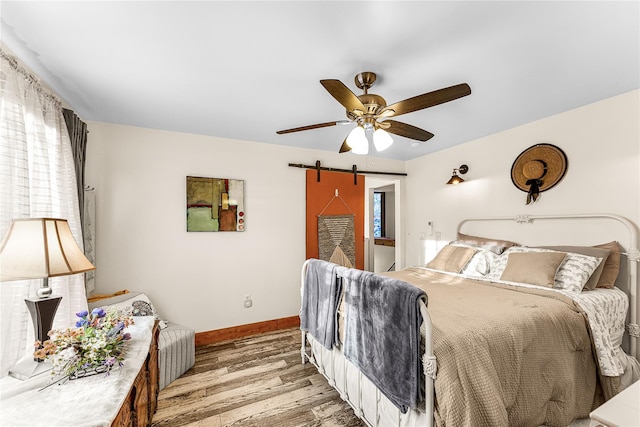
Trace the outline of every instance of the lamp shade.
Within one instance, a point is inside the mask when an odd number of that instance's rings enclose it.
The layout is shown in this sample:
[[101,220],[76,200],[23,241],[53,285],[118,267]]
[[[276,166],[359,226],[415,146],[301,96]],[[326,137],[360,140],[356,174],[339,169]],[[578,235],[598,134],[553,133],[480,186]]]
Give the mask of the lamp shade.
[[393,140],[389,133],[382,129],[378,129],[374,132],[373,137],[374,145],[377,151],[380,152],[386,149],[393,144]]
[[356,126],[349,134],[346,140],[347,144],[351,147],[353,154],[360,154],[364,155],[368,153],[368,140],[366,136],[364,128],[360,126]]
[[455,173],[457,172],[454,171],[452,176],[448,182],[446,183],[449,184],[456,185],[465,181]]
[[69,275],[88,271],[96,269],[78,246],[65,219],[45,218],[14,219],[0,245],[0,281],[22,280]]

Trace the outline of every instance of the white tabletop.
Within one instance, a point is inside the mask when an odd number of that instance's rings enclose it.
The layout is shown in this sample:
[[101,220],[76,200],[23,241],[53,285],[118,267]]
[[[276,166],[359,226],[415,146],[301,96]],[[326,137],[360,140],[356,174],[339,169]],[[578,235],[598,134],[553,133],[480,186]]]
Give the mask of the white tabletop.
[[637,381],[631,385],[596,409],[590,414],[590,418],[603,424],[609,427],[636,427],[640,426],[640,381]]

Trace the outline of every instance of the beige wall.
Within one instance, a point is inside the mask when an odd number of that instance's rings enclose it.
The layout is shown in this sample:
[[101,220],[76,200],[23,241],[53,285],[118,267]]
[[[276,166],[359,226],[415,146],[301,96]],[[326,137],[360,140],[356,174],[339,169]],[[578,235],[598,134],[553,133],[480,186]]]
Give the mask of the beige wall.
[[[407,172],[409,176],[403,179],[401,229],[395,232],[407,265],[423,264],[437,246],[454,238],[457,222],[469,216],[608,212],[619,214],[640,225],[640,91],[635,91],[406,162],[373,159],[295,148],[99,123],[89,123],[86,181],[97,190],[97,292],[109,292],[125,288],[148,293],[164,318],[205,331],[299,314],[299,274],[305,251],[305,191],[303,170],[286,166],[289,162],[311,164],[320,159],[325,166],[349,168],[355,161],[359,169]],[[185,228],[185,179],[187,175],[245,179],[247,230],[242,233],[186,233]],[[525,148],[542,141],[560,146],[568,155],[569,169],[561,184],[545,192],[535,205],[525,206],[525,194],[513,186],[510,177],[510,165]],[[453,168],[463,163],[470,165],[464,185],[445,186]],[[434,221],[434,231],[442,233],[440,242],[434,242],[432,236],[419,240],[428,220]],[[248,310],[243,307],[244,295],[252,295],[254,306]]]
[[[314,164],[319,159],[324,166],[350,169],[355,162],[359,169],[404,172],[405,162],[375,159],[373,166],[370,158],[250,142],[91,122],[87,153],[86,183],[96,188],[96,265],[96,292],[100,293],[126,289],[146,292],[166,319],[204,331],[297,315],[300,307],[300,269],[305,258],[305,170],[288,167],[288,163]],[[186,179],[187,175],[241,179],[245,181],[246,232],[186,233]],[[251,295],[254,307],[246,309],[243,305],[245,295]]]
[[[640,90],[628,93],[534,122],[407,162],[406,215],[406,265],[422,264],[429,260],[446,241],[454,239],[457,223],[464,218],[483,216],[515,216],[519,214],[541,214],[610,213],[623,216],[640,225],[640,115],[639,106]],[[541,194],[541,198],[534,204],[525,206],[525,194],[511,183],[510,172],[513,162],[522,151],[537,143],[550,143],[561,147],[568,157],[568,170],[563,180],[554,188]],[[467,181],[457,186],[445,185],[453,169],[468,163],[470,170],[463,178]],[[427,231],[428,220],[434,221],[434,235],[420,241],[421,232]],[[435,234],[440,231],[441,241],[435,242]]]

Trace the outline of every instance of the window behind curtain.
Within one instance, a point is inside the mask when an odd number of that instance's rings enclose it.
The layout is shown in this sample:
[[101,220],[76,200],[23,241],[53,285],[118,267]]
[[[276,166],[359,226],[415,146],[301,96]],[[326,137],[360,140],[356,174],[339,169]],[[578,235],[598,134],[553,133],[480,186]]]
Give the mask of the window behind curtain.
[[[82,239],[73,154],[63,115],[60,101],[38,83],[38,79],[19,66],[16,60],[0,49],[0,232],[3,236],[13,219],[32,217],[50,217],[67,219],[76,241],[82,249]],[[42,280],[3,282],[0,286],[0,377],[6,375],[10,367],[21,357],[32,353],[34,337],[33,328],[24,299],[34,296]],[[65,328],[73,325],[76,312],[87,308],[83,274],[69,276],[51,278],[49,282],[54,294],[63,297],[54,320],[53,328]]]

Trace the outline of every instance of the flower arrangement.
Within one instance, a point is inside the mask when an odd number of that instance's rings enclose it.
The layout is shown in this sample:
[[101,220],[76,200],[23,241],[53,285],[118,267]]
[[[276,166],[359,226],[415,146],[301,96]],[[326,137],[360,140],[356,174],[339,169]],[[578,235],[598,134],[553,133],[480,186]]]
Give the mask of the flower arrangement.
[[62,375],[72,379],[94,373],[104,372],[107,376],[115,365],[122,366],[124,358],[125,344],[131,337],[129,333],[123,333],[124,328],[134,323],[133,318],[114,308],[107,310],[96,308],[90,312],[84,311],[75,314],[80,318],[75,324],[76,328],[69,328],[62,330],[53,330],[48,333],[50,339],[41,344],[38,340],[35,344],[37,349],[34,353],[35,357],[49,361],[53,364],[52,376]]

